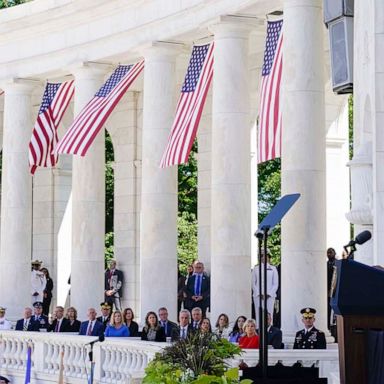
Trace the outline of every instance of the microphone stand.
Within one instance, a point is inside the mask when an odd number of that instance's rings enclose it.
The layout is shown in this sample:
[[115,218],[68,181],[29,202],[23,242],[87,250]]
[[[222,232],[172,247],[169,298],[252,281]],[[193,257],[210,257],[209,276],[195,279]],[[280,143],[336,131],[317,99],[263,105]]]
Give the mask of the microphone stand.
[[[260,294],[259,299],[259,329],[260,337],[259,360],[259,364],[262,370],[262,378],[268,378],[268,340],[267,336],[268,322],[267,299],[268,301],[267,292],[267,249],[268,233],[271,226],[264,226],[255,234],[259,241],[258,246],[259,256],[258,254],[259,266],[259,290]],[[262,246],[263,244],[264,264],[261,263],[261,254]]]

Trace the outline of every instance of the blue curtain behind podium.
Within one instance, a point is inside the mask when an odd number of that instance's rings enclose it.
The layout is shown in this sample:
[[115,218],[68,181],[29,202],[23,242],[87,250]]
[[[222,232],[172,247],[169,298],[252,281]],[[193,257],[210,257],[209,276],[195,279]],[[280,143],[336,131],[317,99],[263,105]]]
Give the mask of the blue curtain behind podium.
[[384,331],[376,331],[370,330],[367,337],[368,363],[368,373],[369,377],[368,384],[384,384]]

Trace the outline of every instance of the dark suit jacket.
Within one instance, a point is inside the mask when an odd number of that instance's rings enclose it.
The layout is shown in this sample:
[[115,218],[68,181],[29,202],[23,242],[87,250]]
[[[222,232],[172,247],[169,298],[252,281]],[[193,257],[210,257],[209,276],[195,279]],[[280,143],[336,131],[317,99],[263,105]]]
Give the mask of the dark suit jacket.
[[104,332],[107,326],[110,321],[110,317],[109,315],[105,321],[101,320],[104,318],[102,316],[98,316],[100,317],[97,317],[97,321],[98,321],[102,323],[104,327]]
[[[92,336],[99,336],[103,335],[104,331],[104,327],[102,323],[96,320],[92,330]],[[87,331],[89,323],[89,321],[84,321],[83,323],[82,321],[80,328],[79,335],[87,335]]]
[[[283,348],[282,339],[282,332],[279,328],[271,326],[268,332],[268,345],[272,345],[274,349],[281,349]],[[257,328],[257,333],[259,336],[259,331]]]
[[[176,326],[176,327],[172,329],[171,337],[171,341],[176,341],[180,340],[180,326]],[[187,330],[187,334],[186,336],[187,338],[192,335],[195,332],[189,323]]]
[[136,321],[131,321],[131,323],[129,327],[128,328],[130,333],[130,337],[138,337],[140,336],[138,323],[134,322]]
[[[39,332],[40,328],[40,324],[36,322],[35,323],[32,319],[32,317],[29,322],[27,331],[35,331]],[[24,321],[24,319],[21,319],[17,321],[16,325],[15,330],[23,331]]]
[[[122,297],[124,281],[124,277],[123,272],[117,269],[115,269],[112,275],[112,276],[116,276],[117,274],[117,280],[122,282],[120,289],[118,291],[120,299]],[[108,268],[105,272],[105,287],[104,287],[106,291],[111,289],[109,283],[110,274],[110,270]],[[105,298],[108,302],[108,299],[113,301],[113,297],[105,296]]]
[[171,337],[172,333],[172,330],[177,327],[177,324],[173,322],[169,321],[167,321],[165,327],[161,327],[164,329],[164,334],[165,332],[166,337]]
[[210,280],[207,275],[203,274],[202,278],[201,289],[201,295],[203,298],[203,300],[196,302],[191,297],[195,295],[194,289],[195,285],[196,275],[192,275],[188,280],[186,287],[186,292],[187,296],[185,300],[185,308],[191,310],[195,307],[200,307],[205,315],[206,310],[209,305],[210,295]]
[[[164,329],[160,326],[159,326],[156,332],[155,342],[164,342],[166,341],[166,337],[164,331]],[[141,336],[141,340],[148,340],[147,334],[148,332],[145,326],[142,330]]]
[[[60,326],[58,332],[71,332],[71,330],[69,330],[69,325],[70,327],[69,321],[67,318],[63,318]],[[58,320],[56,318],[48,327],[48,332],[55,332],[56,326]]]

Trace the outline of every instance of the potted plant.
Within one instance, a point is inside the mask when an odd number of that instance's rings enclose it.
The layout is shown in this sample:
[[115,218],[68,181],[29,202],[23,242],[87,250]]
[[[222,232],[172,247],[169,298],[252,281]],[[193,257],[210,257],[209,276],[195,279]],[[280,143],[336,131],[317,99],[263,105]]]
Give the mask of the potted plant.
[[[161,353],[157,353],[154,359],[150,362],[145,371],[146,375],[142,384],[230,384],[239,383],[238,374],[239,368],[233,368],[229,369],[225,360],[236,356],[241,353],[241,349],[237,346],[224,339],[220,339],[210,334],[199,334],[197,333],[184,340],[180,340],[165,348]],[[241,384],[251,384],[252,380],[242,380]]]

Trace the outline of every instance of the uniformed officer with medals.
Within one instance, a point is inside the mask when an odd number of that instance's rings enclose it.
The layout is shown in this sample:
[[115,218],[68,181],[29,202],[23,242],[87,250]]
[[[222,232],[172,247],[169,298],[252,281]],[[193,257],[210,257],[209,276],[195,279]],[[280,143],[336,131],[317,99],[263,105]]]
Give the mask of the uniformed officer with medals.
[[314,327],[316,309],[312,308],[304,308],[300,311],[302,315],[302,321],[304,324],[305,328],[297,332],[296,335],[293,349],[326,349],[326,341],[325,334],[319,330]]

